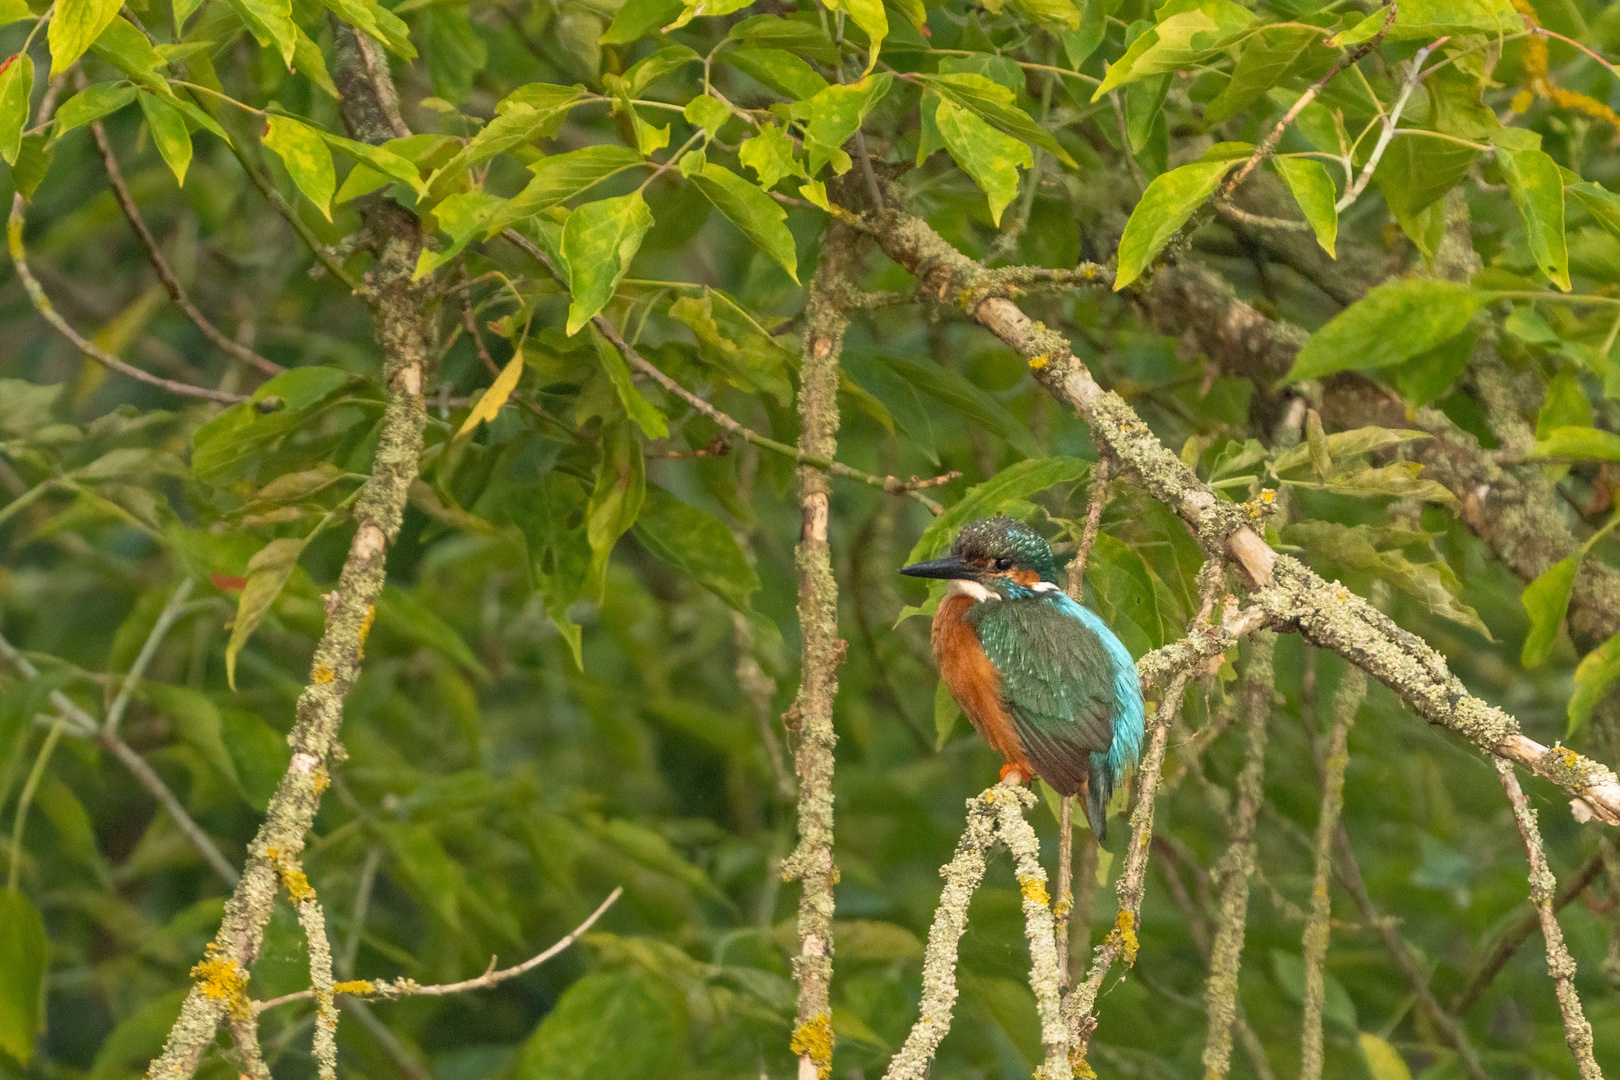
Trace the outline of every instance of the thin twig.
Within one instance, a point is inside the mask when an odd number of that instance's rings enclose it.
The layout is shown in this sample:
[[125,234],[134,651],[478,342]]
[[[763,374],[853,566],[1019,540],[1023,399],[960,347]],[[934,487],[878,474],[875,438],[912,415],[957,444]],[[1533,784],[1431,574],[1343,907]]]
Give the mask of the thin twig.
[[[903,482],[894,477],[879,477],[764,436],[745,426],[697,395],[689,391],[642,356],[604,316],[596,315],[591,321],[634,369],[650,377],[667,391],[686,402],[725,430],[753,444],[794,459],[801,465],[808,465],[848,479],[858,480],[896,495],[906,495],[925,506],[934,516],[943,513],[943,505],[921,494],[917,489],[947,483],[960,477],[959,471],[925,481]],[[566,284],[547,254],[515,230],[507,229],[501,235],[538,261],[558,280]]]
[[1420,969],[1412,951],[1398,933],[1392,919],[1383,916],[1370,897],[1342,819],[1337,828],[1337,843],[1339,854],[1338,873],[1361,910],[1364,922],[1376,927],[1401,972],[1447,1043],[1456,1051],[1474,1080],[1489,1080],[1477,1053],[1456,1018],[1446,1013],[1434,997],[1427,975]]
[[754,628],[748,614],[733,610],[731,614],[733,626],[733,641],[736,654],[734,670],[738,685],[748,699],[755,717],[756,727],[775,782],[777,796],[783,804],[791,803],[797,795],[794,777],[784,758],[781,742],[776,733],[772,705],[777,683],[763,669],[754,653]]
[[167,632],[179,618],[195,584],[194,579],[189,576],[183,578],[161,611],[124,679],[116,696],[108,710],[101,731],[116,737],[122,717],[134,692]]
[[1238,980],[1245,937],[1250,884],[1256,857],[1254,829],[1263,796],[1264,764],[1275,677],[1273,664],[1275,633],[1263,632],[1255,634],[1233,712],[1241,713],[1249,727],[1244,763],[1236,783],[1237,802],[1228,846],[1214,873],[1220,888],[1219,916],[1211,949],[1205,1000],[1209,1020],[1202,1060],[1207,1080],[1222,1080],[1228,1073],[1232,1045],[1231,1032],[1238,1013]]
[[291,900],[306,938],[312,987],[311,994],[317,1002],[312,1051],[317,1064],[319,1080],[336,1080],[338,1014],[335,1001],[332,951],[325,927],[325,917],[316,893],[295,854],[272,848],[266,852]]
[[161,388],[177,395],[231,404],[249,400],[247,396],[197,386],[153,375],[120,359],[81,335],[57,312],[40,284],[27,265],[23,237],[26,202],[19,192],[14,197],[8,224],[8,247],[17,274],[34,308],[57,330],[71,341],[84,355],[109,369],[141,382]]
[[1103,452],[1092,470],[1092,487],[1087,513],[1078,547],[1066,571],[1067,585],[1066,591],[1070,598],[1078,602],[1082,600],[1084,589],[1084,575],[1090,552],[1095,542],[1100,526],[1100,521],[1108,499],[1108,488],[1111,477],[1111,458]]
[[[1522,918],[1503,931],[1488,954],[1450,1005],[1448,1014],[1459,1017],[1465,1015],[1520,947],[1540,926],[1540,912],[1533,907]],[[1583,867],[1561,887],[1553,904],[1554,913],[1560,911],[1582,893],[1604,872],[1604,855],[1600,852],[1593,855]]]
[[1225,199],[1267,158],[1271,156],[1286,130],[1336,76],[1378,48],[1397,15],[1397,4],[1389,3],[1385,20],[1376,35],[1336,62],[1302,94],[1258,145],[1246,161],[1220,188],[1220,198]]
[[1058,898],[1054,906],[1055,921],[1054,934],[1057,949],[1058,979],[1060,990],[1066,992],[1069,986],[1070,946],[1070,920],[1074,905],[1073,874],[1073,814],[1076,795],[1062,796],[1060,807],[1060,825],[1059,856],[1057,876]]
[[[145,790],[155,798],[212,869],[229,885],[234,886],[239,877],[237,870],[223,855],[213,841],[191,816],[155,770],[114,732],[103,732],[100,724],[61,690],[53,690],[47,699],[67,726],[68,733],[80,738],[97,740],[126,766]],[[1,634],[0,657],[10,663],[29,680],[39,678],[39,670]]]
[[141,242],[159,278],[173,301],[211,343],[235,359],[271,376],[284,371],[285,367],[268,359],[226,335],[192,303],[146,224],[127,186],[102,122],[98,119],[89,125],[116,198],[132,228]]
[[1330,749],[1323,765],[1322,793],[1315,841],[1312,904],[1303,935],[1304,993],[1301,1045],[1301,1080],[1320,1080],[1323,1064],[1323,1009],[1325,1001],[1325,960],[1329,942],[1331,906],[1332,842],[1336,834],[1343,805],[1343,785],[1348,759],[1347,736],[1366,693],[1367,678],[1359,668],[1349,668],[1335,695]]
[[997,792],[995,799],[999,838],[1014,858],[1016,877],[1020,890],[1031,959],[1030,985],[1036,1000],[1046,1058],[1039,1075],[1045,1080],[1068,1080],[1071,1074],[1068,1031],[1062,1017],[1059,957],[1047,887],[1046,874],[1040,863],[1040,841],[1022,813],[1038,804],[1036,795],[1021,785],[1004,795]]
[[[490,969],[476,977],[447,984],[421,985],[410,979],[384,980],[356,980],[338,983],[334,987],[336,993],[365,1000],[393,1000],[404,997],[435,996],[440,997],[491,988],[534,969],[569,948],[594,925],[623,894],[623,887],[616,887],[602,903],[581,923],[545,950],[510,968],[496,969],[492,960]],[[316,992],[310,988],[274,998],[251,1002],[256,1014],[283,1004],[316,998]]]
[[474,345],[477,354],[492,376],[498,377],[501,369],[493,359],[484,342],[478,326],[471,299],[472,286],[466,263],[465,254],[456,258],[461,276],[461,281],[458,291],[460,299],[462,326]]
[[1417,51],[1410,61],[1411,70],[1391,110],[1381,118],[1382,127],[1378,140],[1359,174],[1336,204],[1335,210],[1341,213],[1357,200],[1368,185],[1396,131],[1399,119],[1410,97],[1423,77],[1422,65],[1433,51],[1450,38],[1443,37]]
[[1568,951],[1553,905],[1556,892],[1556,882],[1547,864],[1535,813],[1523,792],[1512,764],[1498,757],[1495,763],[1504,789],[1510,801],[1529,862],[1529,891],[1531,901],[1536,907],[1545,941],[1549,973],[1553,979],[1564,1026],[1566,1041],[1575,1060],[1582,1080],[1602,1080],[1602,1072],[1594,1057],[1592,1032],[1574,985],[1576,963]]

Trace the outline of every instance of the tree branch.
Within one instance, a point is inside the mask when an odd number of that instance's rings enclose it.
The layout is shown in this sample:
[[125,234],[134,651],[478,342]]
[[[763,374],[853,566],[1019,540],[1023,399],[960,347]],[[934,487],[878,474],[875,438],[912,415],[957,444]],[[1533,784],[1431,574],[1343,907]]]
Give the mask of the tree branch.
[[[837,669],[846,651],[837,626],[837,584],[832,570],[828,534],[831,487],[826,471],[803,463],[798,469],[802,523],[795,559],[798,577],[798,615],[803,639],[800,686],[788,716],[790,733],[795,736],[794,763],[799,782],[798,845],[782,866],[783,878],[802,883],[798,915],[799,951],[792,964],[799,991],[796,1024],[790,1044],[799,1061],[799,1080],[829,1080],[833,1046],[830,997],[833,946],[832,922],[837,871],[833,856],[834,699],[837,691]],[[834,459],[840,419],[837,398],[842,342],[849,318],[842,302],[857,234],[835,221],[824,240],[808,299],[799,395],[800,453],[828,461]]]
[[26,209],[26,203],[20,193],[14,195],[7,231],[9,252],[18,276],[33,307],[54,328],[73,343],[85,356],[109,369],[141,382],[160,388],[177,395],[231,404],[249,400],[247,396],[206,388],[153,375],[120,359],[81,335],[58,313],[28,266],[23,239]]
[[140,213],[129,191],[102,122],[96,119],[89,126],[117,201],[144,248],[163,285],[173,301],[211,343],[235,359],[258,369],[268,375],[275,375],[287,369],[223,334],[190,300]]
[[1536,818],[1510,764],[1499,759],[1496,763],[1503,787],[1510,801],[1528,859],[1530,900],[1536,907],[1545,941],[1549,973],[1553,979],[1564,1024],[1566,1041],[1575,1060],[1582,1080],[1602,1080],[1602,1073],[1593,1055],[1593,1036],[1574,985],[1576,965],[1567,948],[1553,906],[1557,884],[1547,864]]

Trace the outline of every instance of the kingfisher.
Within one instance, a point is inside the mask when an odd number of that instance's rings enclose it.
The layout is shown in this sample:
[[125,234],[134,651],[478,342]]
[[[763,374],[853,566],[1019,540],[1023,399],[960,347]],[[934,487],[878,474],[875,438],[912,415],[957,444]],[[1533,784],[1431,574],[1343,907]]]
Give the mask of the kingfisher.
[[1134,661],[1120,640],[1097,614],[1070,598],[1057,584],[1055,560],[1048,542],[1030,526],[1003,515],[971,521],[958,532],[948,556],[900,568],[903,575],[946,580],[949,584],[932,622],[931,643],[945,685],[982,737],[1004,758],[1003,781],[1016,772],[1023,783],[1039,775],[1064,797],[1084,793],[1087,816],[1098,841],[1106,839],[1106,810],[1113,791],[1138,758],[1144,730],[1145,707]]

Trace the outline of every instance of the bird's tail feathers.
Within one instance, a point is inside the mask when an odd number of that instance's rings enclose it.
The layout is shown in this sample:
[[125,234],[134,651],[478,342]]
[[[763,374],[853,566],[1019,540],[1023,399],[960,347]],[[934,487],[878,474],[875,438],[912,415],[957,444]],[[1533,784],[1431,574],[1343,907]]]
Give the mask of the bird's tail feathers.
[[1112,796],[1113,784],[1107,753],[1091,753],[1090,758],[1090,770],[1086,789],[1086,811],[1091,828],[1099,843],[1106,842],[1106,831],[1107,809]]

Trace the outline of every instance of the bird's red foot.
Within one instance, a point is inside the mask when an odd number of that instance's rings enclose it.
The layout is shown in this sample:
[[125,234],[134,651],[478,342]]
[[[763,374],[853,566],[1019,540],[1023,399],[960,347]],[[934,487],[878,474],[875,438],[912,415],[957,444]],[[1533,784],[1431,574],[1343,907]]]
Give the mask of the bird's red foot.
[[1003,765],[1000,771],[1000,782],[1016,786],[1024,784],[1028,779],[1020,766],[1008,763]]

